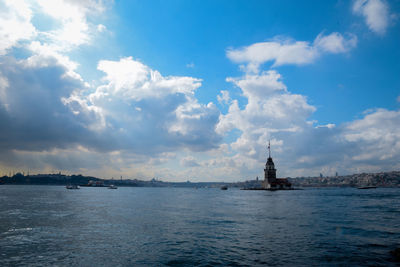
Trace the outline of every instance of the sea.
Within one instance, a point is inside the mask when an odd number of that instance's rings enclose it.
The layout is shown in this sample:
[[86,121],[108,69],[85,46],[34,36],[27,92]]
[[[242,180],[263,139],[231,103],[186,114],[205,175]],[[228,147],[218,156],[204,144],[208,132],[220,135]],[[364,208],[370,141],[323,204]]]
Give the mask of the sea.
[[299,266],[399,266],[391,252],[400,246],[400,188],[381,188],[365,190],[354,188],[333,188],[284,191],[246,191],[230,188],[224,191],[217,188],[162,188],[120,187],[116,190],[84,187],[79,190],[68,190],[63,186],[0,185],[0,266]]

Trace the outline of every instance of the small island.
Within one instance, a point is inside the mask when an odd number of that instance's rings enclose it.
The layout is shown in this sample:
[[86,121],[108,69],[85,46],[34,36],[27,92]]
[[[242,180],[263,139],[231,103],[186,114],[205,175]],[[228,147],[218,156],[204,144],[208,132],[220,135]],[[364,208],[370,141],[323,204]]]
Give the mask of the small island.
[[243,190],[268,190],[272,191],[279,190],[293,190],[292,185],[286,178],[276,178],[276,171],[275,165],[271,156],[271,150],[270,141],[268,144],[268,157],[267,161],[265,165],[264,174],[264,180],[262,183],[262,187],[243,188]]

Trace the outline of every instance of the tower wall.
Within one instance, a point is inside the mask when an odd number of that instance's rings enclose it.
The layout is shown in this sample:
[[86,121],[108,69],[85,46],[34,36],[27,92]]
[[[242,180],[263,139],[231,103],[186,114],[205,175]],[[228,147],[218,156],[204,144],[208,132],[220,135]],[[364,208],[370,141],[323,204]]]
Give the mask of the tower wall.
[[274,182],[276,182],[276,169],[275,169],[273,161],[271,157],[269,157],[266,163],[266,165],[264,171],[265,175],[264,180],[264,182],[270,184]]
[[264,168],[265,176],[265,180],[269,180],[267,181],[272,182],[276,180],[276,169],[271,170],[265,169]]

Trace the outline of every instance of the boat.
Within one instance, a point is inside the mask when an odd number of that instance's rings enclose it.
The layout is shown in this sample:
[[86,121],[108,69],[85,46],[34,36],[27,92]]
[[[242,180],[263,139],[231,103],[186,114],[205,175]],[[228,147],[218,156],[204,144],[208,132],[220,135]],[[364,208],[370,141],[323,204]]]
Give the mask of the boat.
[[227,190],[229,188],[225,185],[223,186],[221,186],[220,189],[223,190]]
[[118,187],[112,184],[108,186],[108,189],[117,189]]
[[365,186],[361,187],[358,187],[358,189],[374,189],[378,187],[375,186]]
[[66,189],[79,189],[81,188],[77,185],[68,185],[67,184]]

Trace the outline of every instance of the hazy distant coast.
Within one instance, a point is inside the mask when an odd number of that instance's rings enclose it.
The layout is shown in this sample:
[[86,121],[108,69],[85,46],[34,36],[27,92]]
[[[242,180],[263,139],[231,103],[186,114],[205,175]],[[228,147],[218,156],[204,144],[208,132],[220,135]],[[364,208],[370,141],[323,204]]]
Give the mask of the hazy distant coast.
[[100,184],[106,186],[113,184],[118,186],[141,187],[219,187],[223,185],[229,185],[232,183],[216,182],[165,182],[154,178],[151,180],[147,181],[135,179],[102,179],[91,176],[84,176],[80,174],[76,175],[67,175],[59,173],[55,174],[43,174],[27,175],[20,173],[13,175],[0,177],[0,184],[29,185],[65,185],[70,184],[83,185],[87,185],[93,182],[93,184]]
[[[89,184],[90,181],[99,182],[105,185],[114,184],[120,186],[143,187],[191,187],[195,188],[210,187],[219,187],[223,185],[240,188],[261,187],[262,180],[249,180],[242,182],[226,183],[228,182],[167,182],[155,179],[149,181],[145,181],[136,179],[102,179],[90,176],[57,174],[47,174],[25,175],[20,173],[10,176],[6,176],[0,177],[0,184],[12,184],[53,185],[58,185],[75,184],[84,185]],[[324,177],[306,177],[288,178],[291,183],[296,187],[355,187],[366,186],[389,187],[400,187],[400,171],[394,171],[390,172],[370,173],[353,174],[344,176]]]
[[392,172],[369,173],[365,173],[348,175],[344,176],[324,177],[306,177],[290,178],[290,180],[294,186],[309,187],[355,187],[366,186],[389,187],[400,187],[400,171],[390,171]]

